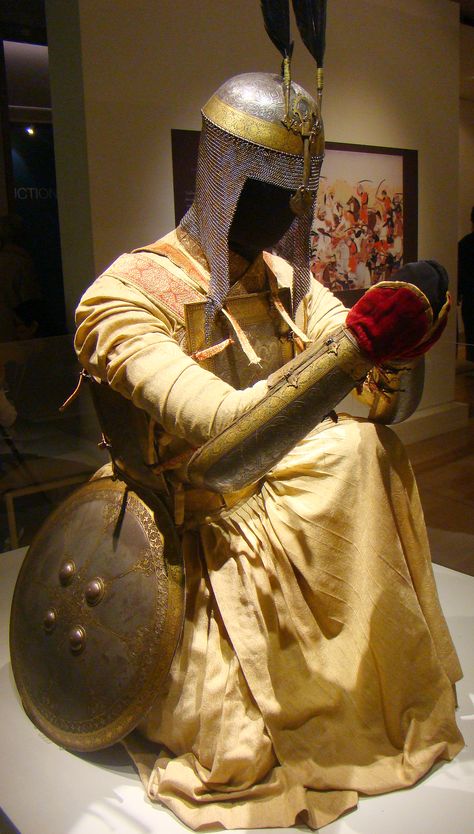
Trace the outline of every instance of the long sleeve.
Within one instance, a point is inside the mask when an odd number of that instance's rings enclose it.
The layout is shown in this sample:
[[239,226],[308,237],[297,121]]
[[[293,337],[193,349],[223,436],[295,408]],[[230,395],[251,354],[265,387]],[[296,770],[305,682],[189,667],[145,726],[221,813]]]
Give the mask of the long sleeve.
[[310,339],[314,342],[321,342],[330,335],[331,332],[344,325],[347,314],[347,310],[343,305],[333,294],[317,281],[313,280],[311,286],[311,290],[305,298],[304,303],[305,330]]
[[474,232],[462,238],[458,245],[458,302],[467,299],[471,299],[474,294]]
[[261,381],[244,391],[236,390],[200,366],[182,351],[173,336],[178,324],[167,316],[155,301],[139,290],[110,275],[104,275],[93,283],[81,299],[76,313],[77,329],[75,344],[80,362],[95,377],[110,384],[112,388],[122,394],[157,420],[167,432],[184,439],[192,445],[199,445],[220,432],[239,415],[262,398],[266,391],[266,381]]

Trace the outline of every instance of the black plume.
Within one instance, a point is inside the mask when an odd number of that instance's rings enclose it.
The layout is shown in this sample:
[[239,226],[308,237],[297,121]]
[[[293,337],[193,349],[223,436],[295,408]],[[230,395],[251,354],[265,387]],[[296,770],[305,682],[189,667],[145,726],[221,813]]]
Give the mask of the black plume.
[[294,43],[290,41],[290,27],[289,0],[261,0],[261,7],[264,20],[265,29],[271,40],[281,54],[283,58],[291,58]]
[[325,46],[326,12],[327,0],[293,0],[293,6],[297,23],[303,42],[315,60],[320,69],[323,65]]

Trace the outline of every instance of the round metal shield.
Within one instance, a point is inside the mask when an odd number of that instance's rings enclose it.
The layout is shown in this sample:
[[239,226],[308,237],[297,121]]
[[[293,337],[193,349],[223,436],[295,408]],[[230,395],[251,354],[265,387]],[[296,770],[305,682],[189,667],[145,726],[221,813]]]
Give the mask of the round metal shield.
[[65,748],[76,751],[94,751],[113,744],[132,730],[152,705],[168,672],[181,631],[184,605],[184,577],[178,538],[165,508],[157,498],[149,506],[120,481],[103,478],[86,485],[71,496],[50,516],[33,541],[20,571],[13,600],[10,637],[12,664],[15,680],[26,712],[45,735]]

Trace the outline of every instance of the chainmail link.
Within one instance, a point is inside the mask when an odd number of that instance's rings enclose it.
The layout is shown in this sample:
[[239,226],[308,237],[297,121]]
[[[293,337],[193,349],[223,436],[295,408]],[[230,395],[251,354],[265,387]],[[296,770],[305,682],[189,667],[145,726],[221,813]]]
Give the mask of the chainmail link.
[[[221,309],[229,289],[228,235],[238,201],[246,180],[250,178],[295,191],[301,184],[303,176],[303,158],[275,151],[233,136],[219,128],[204,117],[200,142],[194,202],[180,224],[201,245],[209,264],[211,275],[206,320],[208,334],[216,312]],[[309,246],[311,218],[309,214],[295,219],[290,229],[274,249],[292,264],[294,269],[293,294],[293,307],[294,313],[309,288],[310,277],[309,264]],[[312,157],[309,187],[316,197],[323,155]]]

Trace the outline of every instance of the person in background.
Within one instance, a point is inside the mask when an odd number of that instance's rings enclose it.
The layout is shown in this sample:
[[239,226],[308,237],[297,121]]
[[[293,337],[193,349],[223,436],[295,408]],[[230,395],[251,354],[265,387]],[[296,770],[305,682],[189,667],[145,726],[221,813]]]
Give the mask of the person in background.
[[5,375],[3,366],[0,366],[0,427],[7,429],[11,428],[16,421],[17,415],[16,409],[9,399],[5,387]]
[[34,338],[39,338],[48,335],[47,328],[45,325],[45,307],[44,302],[40,299],[33,299],[20,303],[14,310],[14,318],[16,339],[21,340],[26,340]]
[[23,221],[17,215],[5,215],[0,218],[0,341],[9,341],[17,338],[14,311],[16,307],[26,301],[37,300],[41,298],[41,293],[32,258],[23,245],[24,233]]
[[466,360],[474,363],[474,205],[471,210],[470,218],[471,222],[471,232],[466,235],[459,241],[458,248],[458,301],[461,305],[461,310],[464,327],[466,351]]

